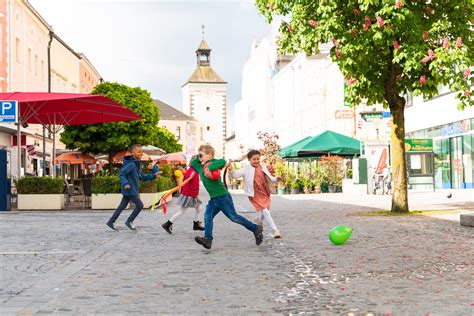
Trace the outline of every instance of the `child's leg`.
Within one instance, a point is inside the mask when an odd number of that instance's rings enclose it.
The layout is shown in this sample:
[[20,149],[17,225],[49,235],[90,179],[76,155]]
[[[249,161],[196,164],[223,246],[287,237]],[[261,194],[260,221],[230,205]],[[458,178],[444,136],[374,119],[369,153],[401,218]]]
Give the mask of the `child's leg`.
[[255,233],[259,230],[259,226],[256,224],[251,222],[244,217],[236,213],[235,208],[233,204],[233,201],[230,195],[227,195],[216,198],[217,207],[219,207],[227,218],[228,218],[233,222],[237,223],[243,226],[249,230]]
[[143,208],[143,204],[139,197],[137,196],[133,196],[129,199],[135,204],[135,208],[129,217],[127,221],[130,222],[134,222],[134,221],[139,214]]
[[220,210],[215,204],[215,199],[210,199],[207,205],[204,216],[205,230],[205,237],[208,241],[213,239],[212,235],[213,225],[213,219],[217,214]]
[[109,222],[114,223],[118,218],[123,210],[126,208],[130,201],[129,197],[125,196],[123,196],[121,201],[119,205],[109,220]]
[[203,210],[202,204],[200,204],[196,206],[195,218],[194,221],[200,221],[200,220],[202,214],[202,210]]
[[185,212],[187,208],[182,206],[181,206],[179,210],[171,217],[169,221],[172,223],[173,223],[180,217],[185,214]]
[[261,212],[263,217],[267,223],[275,233],[276,230],[278,230],[273,220],[269,210],[267,209],[265,209]]

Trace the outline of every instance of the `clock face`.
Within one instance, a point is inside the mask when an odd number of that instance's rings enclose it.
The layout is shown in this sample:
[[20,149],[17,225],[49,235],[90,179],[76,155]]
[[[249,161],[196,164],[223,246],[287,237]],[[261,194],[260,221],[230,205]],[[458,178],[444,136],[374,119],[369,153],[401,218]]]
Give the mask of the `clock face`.
[[200,55],[199,59],[201,60],[199,61],[207,61],[208,59],[209,58],[205,55]]

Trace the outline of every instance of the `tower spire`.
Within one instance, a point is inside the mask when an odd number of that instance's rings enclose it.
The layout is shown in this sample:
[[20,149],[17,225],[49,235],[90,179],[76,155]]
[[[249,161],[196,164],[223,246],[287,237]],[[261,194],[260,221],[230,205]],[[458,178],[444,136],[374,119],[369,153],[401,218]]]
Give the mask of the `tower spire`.
[[205,25],[203,24],[201,25],[202,33],[202,40],[204,40],[205,34]]

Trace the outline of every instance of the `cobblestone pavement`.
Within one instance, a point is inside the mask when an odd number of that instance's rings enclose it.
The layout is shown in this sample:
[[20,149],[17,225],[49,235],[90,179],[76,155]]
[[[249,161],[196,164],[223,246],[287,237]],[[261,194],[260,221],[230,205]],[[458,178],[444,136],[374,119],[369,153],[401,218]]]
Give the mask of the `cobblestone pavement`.
[[[106,314],[113,315],[150,314],[220,315],[225,314],[252,315],[287,314],[326,315],[340,314],[423,315],[474,315],[474,229],[460,226],[457,222],[421,216],[397,217],[359,217],[350,213],[374,209],[343,195],[332,194],[312,198],[304,195],[273,198],[273,216],[282,233],[282,239],[272,239],[267,233],[262,246],[256,246],[253,234],[230,222],[221,214],[216,217],[213,248],[209,252],[194,242],[191,210],[175,224],[173,235],[168,235],[159,225],[167,219],[159,212],[143,211],[137,221],[139,232],[127,231],[123,225],[125,214],[118,221],[120,232],[107,231],[104,224],[112,212],[16,212],[0,214],[0,314]],[[346,245],[336,246],[329,243],[327,236],[332,227],[342,224],[354,227],[353,237]],[[256,217],[248,201],[242,194],[233,194],[237,209],[248,218]],[[168,213],[175,212],[171,206]]]

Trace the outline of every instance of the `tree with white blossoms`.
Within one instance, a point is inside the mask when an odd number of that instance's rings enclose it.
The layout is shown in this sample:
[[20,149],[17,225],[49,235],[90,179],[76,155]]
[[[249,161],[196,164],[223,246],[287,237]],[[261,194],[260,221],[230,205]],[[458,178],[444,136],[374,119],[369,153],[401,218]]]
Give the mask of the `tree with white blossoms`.
[[473,105],[472,89],[473,79],[470,69],[474,66],[473,43],[473,7],[470,0],[425,0],[421,1],[399,0],[256,0],[256,6],[269,23],[277,17],[282,17],[278,42],[281,52],[288,53],[304,52],[309,55],[318,53],[318,45],[332,42],[333,46],[330,53],[333,61],[337,63],[345,79],[347,87],[346,100],[358,105],[363,99],[368,105],[380,103],[391,110],[391,140],[393,181],[392,212],[408,212],[407,183],[405,148],[405,131],[404,122],[405,94],[421,95],[426,99],[430,99],[438,94],[438,86],[443,85],[456,92],[460,110]]

